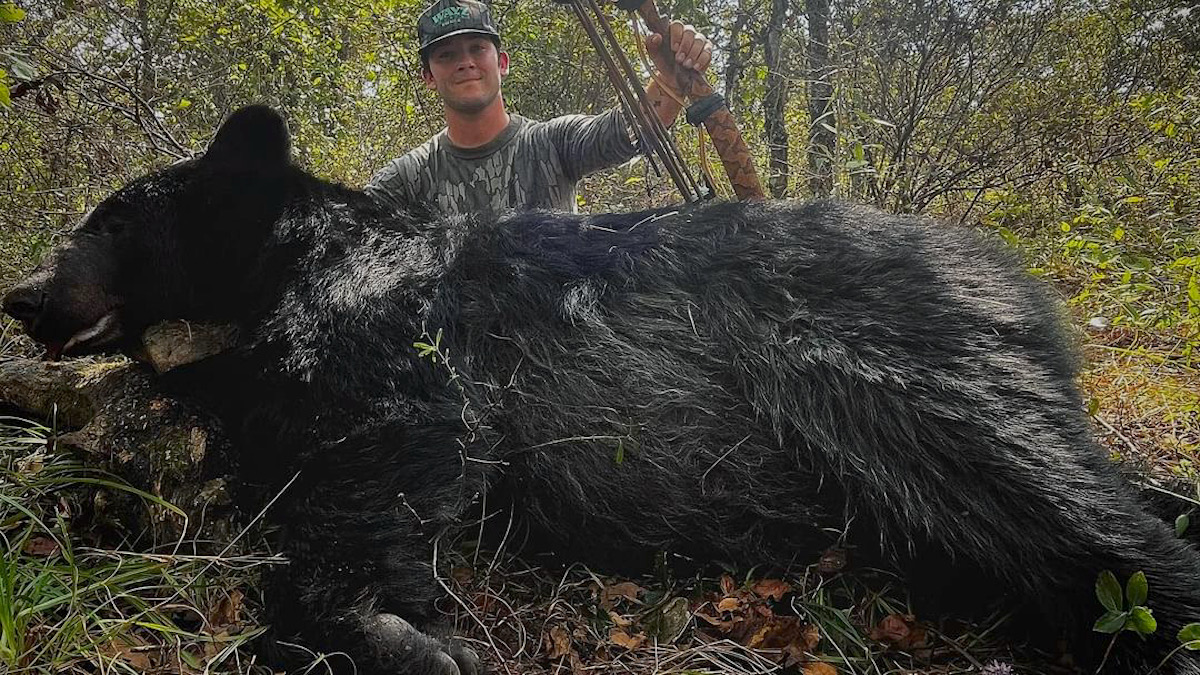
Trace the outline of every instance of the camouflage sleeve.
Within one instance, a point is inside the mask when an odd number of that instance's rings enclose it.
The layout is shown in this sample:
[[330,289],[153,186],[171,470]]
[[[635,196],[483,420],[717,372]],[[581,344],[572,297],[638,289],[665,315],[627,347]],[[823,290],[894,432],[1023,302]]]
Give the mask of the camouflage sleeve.
[[410,205],[420,202],[427,191],[428,176],[425,168],[426,146],[420,146],[400,157],[392,160],[374,175],[364,188],[364,192],[381,205],[393,211],[407,210]]
[[552,119],[546,123],[547,131],[553,144],[557,148],[564,171],[570,179],[577,180],[593,172],[618,165],[632,158],[637,152],[637,147],[622,111],[617,107],[597,115],[568,115]]

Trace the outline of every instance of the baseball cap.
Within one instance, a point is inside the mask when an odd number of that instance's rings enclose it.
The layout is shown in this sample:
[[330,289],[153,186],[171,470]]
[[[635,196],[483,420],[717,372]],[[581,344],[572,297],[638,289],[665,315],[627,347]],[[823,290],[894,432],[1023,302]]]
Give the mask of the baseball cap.
[[499,46],[500,36],[492,20],[488,6],[475,0],[438,0],[422,13],[417,24],[417,29],[420,46],[419,51],[424,53],[426,49],[435,43],[447,38],[462,34],[481,34],[491,37]]

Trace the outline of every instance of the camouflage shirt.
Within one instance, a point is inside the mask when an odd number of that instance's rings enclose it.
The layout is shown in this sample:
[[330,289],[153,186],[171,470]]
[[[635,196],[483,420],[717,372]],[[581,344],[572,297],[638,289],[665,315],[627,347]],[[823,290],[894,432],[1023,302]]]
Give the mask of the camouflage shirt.
[[445,130],[388,164],[373,177],[364,190],[387,207],[399,209],[411,204],[424,202],[448,214],[497,214],[514,209],[545,208],[576,211],[575,187],[581,178],[593,172],[623,163],[637,154],[622,112],[615,108],[596,116],[568,115],[541,122],[514,115],[499,136],[483,146],[467,149],[453,146]]

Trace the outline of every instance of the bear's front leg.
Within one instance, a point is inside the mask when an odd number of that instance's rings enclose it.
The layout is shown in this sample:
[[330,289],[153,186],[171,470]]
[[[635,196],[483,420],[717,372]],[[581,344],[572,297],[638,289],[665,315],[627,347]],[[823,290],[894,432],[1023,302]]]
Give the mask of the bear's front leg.
[[[320,451],[303,467],[287,506],[274,518],[282,525],[283,547],[289,563],[269,589],[268,607],[282,634],[296,634],[304,644],[327,654],[342,653],[354,662],[354,672],[425,675],[477,675],[483,671],[475,651],[435,636],[437,616],[432,603],[442,594],[434,579],[432,537],[453,527],[485,479],[472,468],[482,464],[462,461],[454,435],[460,428],[453,424],[435,427],[393,424],[361,433]],[[346,672],[352,671],[346,658],[334,658],[344,662]]]
[[402,618],[390,613],[379,613],[365,621],[365,641],[371,648],[379,650],[380,661],[400,657],[396,672],[429,673],[433,675],[481,675],[483,669],[479,657],[475,651],[456,641],[442,642],[418,630]]
[[[440,639],[417,628],[407,620],[383,608],[382,589],[341,565],[326,569],[309,565],[293,556],[293,561],[268,581],[265,595],[272,627],[272,640],[261,649],[266,661],[271,665],[291,672],[303,670],[321,657],[334,673],[428,675],[480,675],[483,671],[478,654],[456,641]],[[410,615],[423,626],[430,612],[418,611]],[[409,606],[413,608],[415,598],[410,598]]]

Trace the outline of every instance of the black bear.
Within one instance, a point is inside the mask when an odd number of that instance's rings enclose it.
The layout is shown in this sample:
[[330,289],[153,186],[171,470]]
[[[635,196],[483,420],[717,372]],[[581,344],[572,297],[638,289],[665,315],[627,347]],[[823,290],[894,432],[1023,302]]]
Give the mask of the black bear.
[[[423,633],[433,619],[435,547],[487,498],[572,559],[633,567],[661,551],[752,566],[806,561],[841,535],[897,563],[945,571],[946,592],[1025,607],[1059,628],[1072,627],[1082,653],[1099,609],[1093,591],[1098,572],[1147,573],[1160,630],[1147,641],[1124,640],[1108,663],[1115,673],[1147,673],[1171,650],[1180,625],[1200,617],[1200,556],[1140,504],[1095,442],[1075,384],[1075,366],[1055,306],[1009,254],[969,232],[844,204],[722,203],[633,214],[522,213],[486,223],[382,212],[362,193],[317,179],[290,163],[287,128],[274,110],[249,106],[226,120],[204,156],[145,176],[106,198],[32,276],[5,296],[3,308],[54,356],[122,349],[152,322],[174,318],[237,323],[240,345],[183,370],[178,381],[210,399],[241,434],[248,462],[281,484],[298,472],[275,515],[291,565],[271,586],[279,629],[354,658],[359,673],[475,673],[480,666],[473,652]],[[1173,673],[1200,674],[1197,656],[1179,653],[1166,666]]]

